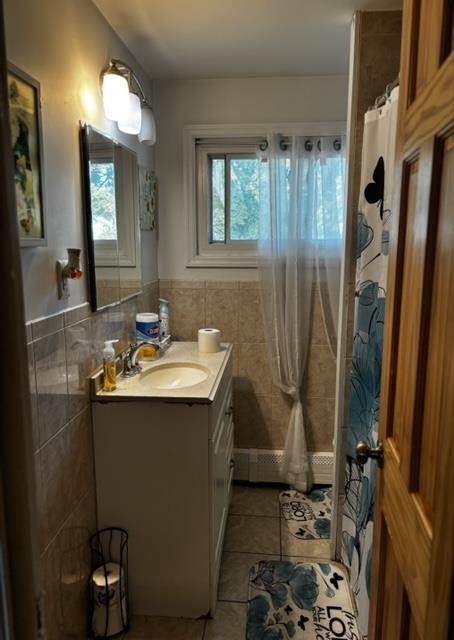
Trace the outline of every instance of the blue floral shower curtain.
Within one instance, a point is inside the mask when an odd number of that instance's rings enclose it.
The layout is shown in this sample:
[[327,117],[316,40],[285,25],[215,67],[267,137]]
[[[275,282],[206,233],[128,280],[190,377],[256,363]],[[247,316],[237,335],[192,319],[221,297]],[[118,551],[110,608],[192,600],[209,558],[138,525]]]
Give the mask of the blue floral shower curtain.
[[355,451],[358,441],[362,440],[375,447],[377,441],[380,404],[380,390],[381,378],[390,219],[392,215],[392,195],[394,183],[394,164],[398,91],[396,87],[384,107],[370,111],[365,115],[362,159],[360,195],[357,225],[357,251],[355,320],[350,391],[350,402],[345,477],[345,498],[342,529],[342,560],[350,569],[352,589],[356,596],[359,610],[359,623],[362,634],[367,637],[371,576],[372,539],[375,499],[376,463],[370,461],[363,467],[357,464]]

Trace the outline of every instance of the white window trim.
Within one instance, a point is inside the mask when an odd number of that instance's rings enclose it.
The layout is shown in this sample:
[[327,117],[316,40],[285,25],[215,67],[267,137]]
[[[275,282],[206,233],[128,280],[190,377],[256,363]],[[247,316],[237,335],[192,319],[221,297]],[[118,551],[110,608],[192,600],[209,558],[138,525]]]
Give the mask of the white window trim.
[[199,247],[198,236],[197,203],[197,169],[196,142],[197,138],[262,138],[266,138],[274,133],[280,133],[284,135],[304,135],[311,136],[344,135],[346,128],[346,122],[281,123],[218,125],[187,125],[183,127],[183,170],[185,213],[185,221],[187,234],[186,255],[186,268],[257,268],[257,256],[252,254],[246,255],[235,254],[232,250],[214,251],[206,252]]

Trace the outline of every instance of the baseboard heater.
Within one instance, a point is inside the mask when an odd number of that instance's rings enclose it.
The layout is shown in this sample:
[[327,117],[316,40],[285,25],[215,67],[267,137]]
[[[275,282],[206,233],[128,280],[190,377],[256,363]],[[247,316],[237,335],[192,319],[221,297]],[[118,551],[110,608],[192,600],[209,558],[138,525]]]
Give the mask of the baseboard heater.
[[[245,449],[234,449],[234,459],[235,463],[234,474],[234,480],[254,482],[262,482],[285,483],[285,479],[281,476],[281,462],[283,458],[283,450]],[[309,454],[311,459],[311,466],[313,473],[313,480],[314,484],[332,484],[333,480],[333,452],[313,452]]]

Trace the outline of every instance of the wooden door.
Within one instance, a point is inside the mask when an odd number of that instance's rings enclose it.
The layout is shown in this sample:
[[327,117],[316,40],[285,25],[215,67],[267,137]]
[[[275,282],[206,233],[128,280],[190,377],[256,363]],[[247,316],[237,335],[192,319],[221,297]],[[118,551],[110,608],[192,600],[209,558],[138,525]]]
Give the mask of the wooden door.
[[435,640],[454,637],[452,605],[454,541],[454,97],[453,0],[404,0],[400,102],[397,141],[395,209],[398,213],[392,239],[389,272],[380,430],[379,435],[384,447],[384,463],[379,475],[374,537],[373,580],[369,635],[374,640]]

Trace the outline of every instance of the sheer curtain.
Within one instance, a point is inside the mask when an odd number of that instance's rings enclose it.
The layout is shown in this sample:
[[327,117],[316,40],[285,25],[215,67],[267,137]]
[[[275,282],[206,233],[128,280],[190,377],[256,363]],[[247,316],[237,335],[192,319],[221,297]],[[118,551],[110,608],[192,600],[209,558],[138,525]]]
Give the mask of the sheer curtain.
[[[301,393],[310,339],[311,299],[313,283],[317,273],[320,278],[327,334],[336,330],[340,274],[336,266],[340,250],[343,213],[343,164],[340,138],[313,139],[294,135],[285,145],[279,135],[273,135],[269,142],[269,148],[261,164],[260,184],[259,265],[263,313],[272,373],[274,383],[292,399],[292,408],[286,438],[283,472],[288,483],[301,491],[309,491],[312,483],[307,449]],[[327,323],[331,317],[332,326]]]

